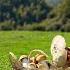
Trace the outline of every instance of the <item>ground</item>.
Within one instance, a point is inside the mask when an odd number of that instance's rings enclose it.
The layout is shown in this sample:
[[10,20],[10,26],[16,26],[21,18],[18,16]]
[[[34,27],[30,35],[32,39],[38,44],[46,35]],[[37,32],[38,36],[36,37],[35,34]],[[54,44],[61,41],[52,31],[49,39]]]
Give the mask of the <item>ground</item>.
[[48,57],[49,61],[51,59],[50,50],[51,42],[54,36],[58,34],[59,34],[65,37],[67,45],[68,46],[70,46],[70,33],[62,32],[46,32],[32,31],[34,32],[30,31],[0,31],[0,70],[11,70],[11,65],[9,59],[9,52],[12,52],[18,57],[23,54],[27,54],[28,55],[30,51],[34,49],[38,49],[42,50],[49,55],[49,59]]

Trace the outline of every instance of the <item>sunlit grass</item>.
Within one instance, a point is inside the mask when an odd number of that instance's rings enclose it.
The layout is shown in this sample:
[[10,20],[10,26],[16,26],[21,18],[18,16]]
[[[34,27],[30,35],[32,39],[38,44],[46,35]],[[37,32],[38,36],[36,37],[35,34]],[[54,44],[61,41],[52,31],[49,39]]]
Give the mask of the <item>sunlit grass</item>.
[[58,34],[59,34],[65,37],[67,44],[67,46],[70,46],[70,33],[55,32],[45,32],[33,31],[35,32],[29,31],[6,31],[8,32],[4,31],[1,31],[0,34],[0,70],[11,70],[11,68],[9,60],[9,52],[13,52],[16,56],[17,54],[17,58],[18,57],[23,54],[27,54],[28,55],[31,50],[36,49],[41,49],[42,50],[49,55],[49,61],[51,59],[50,50],[51,42],[54,36]]

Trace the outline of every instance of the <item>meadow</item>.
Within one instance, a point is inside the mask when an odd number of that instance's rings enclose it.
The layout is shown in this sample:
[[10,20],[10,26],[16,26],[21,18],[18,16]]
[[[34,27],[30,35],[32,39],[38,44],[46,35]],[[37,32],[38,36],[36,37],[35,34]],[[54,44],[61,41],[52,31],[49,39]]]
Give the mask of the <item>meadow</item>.
[[47,31],[44,32],[40,31],[42,32],[38,31],[0,31],[0,70],[11,70],[11,65],[9,59],[9,52],[13,52],[18,58],[20,55],[27,54],[28,55],[30,51],[34,49],[38,49],[43,50],[47,55],[48,53],[49,58],[48,58],[50,62],[51,58],[50,48],[53,37],[57,35],[58,34],[59,34],[65,37],[67,45],[68,46],[70,46],[70,33],[64,32],[45,32]]

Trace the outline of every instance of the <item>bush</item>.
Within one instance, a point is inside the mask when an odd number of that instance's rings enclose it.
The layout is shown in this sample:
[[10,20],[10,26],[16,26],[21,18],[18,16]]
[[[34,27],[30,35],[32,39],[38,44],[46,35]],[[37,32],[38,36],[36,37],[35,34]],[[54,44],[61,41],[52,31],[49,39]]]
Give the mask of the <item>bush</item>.
[[68,24],[65,24],[64,29],[65,32],[70,32],[70,23],[66,23]]

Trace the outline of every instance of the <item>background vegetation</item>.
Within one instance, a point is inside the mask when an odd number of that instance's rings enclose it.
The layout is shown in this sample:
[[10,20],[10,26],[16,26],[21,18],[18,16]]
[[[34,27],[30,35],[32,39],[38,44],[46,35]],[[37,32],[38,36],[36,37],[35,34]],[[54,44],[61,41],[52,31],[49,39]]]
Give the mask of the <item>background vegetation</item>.
[[37,30],[46,31],[44,30],[51,31],[56,31],[54,30],[61,31],[70,31],[70,0],[0,0],[0,30]]

